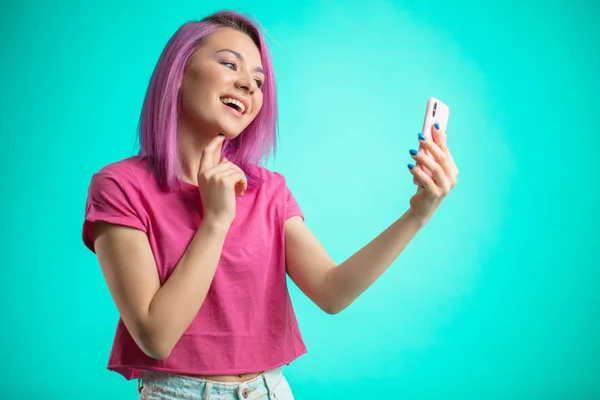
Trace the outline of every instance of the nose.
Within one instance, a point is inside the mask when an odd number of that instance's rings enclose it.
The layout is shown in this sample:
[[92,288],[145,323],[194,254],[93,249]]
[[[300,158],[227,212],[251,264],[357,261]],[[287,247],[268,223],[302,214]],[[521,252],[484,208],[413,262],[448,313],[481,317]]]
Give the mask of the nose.
[[246,73],[241,73],[238,78],[236,82],[236,88],[243,90],[250,94],[254,92],[257,88],[257,84],[250,74]]

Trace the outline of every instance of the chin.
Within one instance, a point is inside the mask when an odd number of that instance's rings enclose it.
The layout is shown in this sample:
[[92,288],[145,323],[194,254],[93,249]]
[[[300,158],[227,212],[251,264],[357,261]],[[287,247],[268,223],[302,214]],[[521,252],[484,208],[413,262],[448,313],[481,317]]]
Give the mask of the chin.
[[224,135],[227,140],[231,140],[237,137],[242,132],[240,132],[237,130],[233,130],[222,127],[216,131]]
[[219,124],[218,128],[218,132],[223,134],[226,138],[230,140],[233,139],[241,134],[246,127],[246,126],[242,127],[238,126],[231,126],[234,124]]

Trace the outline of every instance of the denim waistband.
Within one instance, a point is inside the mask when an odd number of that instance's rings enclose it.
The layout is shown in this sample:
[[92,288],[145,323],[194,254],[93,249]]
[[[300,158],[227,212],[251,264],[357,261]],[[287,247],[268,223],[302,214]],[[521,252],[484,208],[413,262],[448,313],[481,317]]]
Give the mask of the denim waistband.
[[[248,399],[256,399],[260,398],[271,399],[278,398],[275,393],[282,389],[291,393],[280,368],[276,368],[263,372],[253,379],[241,382],[222,382],[214,381],[201,377],[196,377],[144,370],[138,382],[138,390],[140,394],[140,400],[150,398],[154,395],[160,393],[165,399],[170,396],[174,399],[184,398],[192,400]],[[281,385],[280,390],[275,390]]]

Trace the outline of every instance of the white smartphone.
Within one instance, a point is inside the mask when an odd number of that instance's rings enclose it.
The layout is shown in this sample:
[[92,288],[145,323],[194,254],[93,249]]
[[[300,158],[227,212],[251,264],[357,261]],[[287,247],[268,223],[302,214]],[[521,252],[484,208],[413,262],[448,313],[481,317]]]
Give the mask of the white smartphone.
[[[445,135],[449,117],[449,107],[441,101],[434,97],[431,97],[428,101],[421,134],[426,137],[426,140],[433,140],[432,135],[432,126],[438,122],[439,128]],[[430,177],[432,177],[432,173],[425,167],[421,166],[424,172]],[[425,151],[427,155],[431,155],[428,151],[422,148],[420,143],[418,151],[420,152]],[[419,184],[415,177],[413,180],[415,184]]]

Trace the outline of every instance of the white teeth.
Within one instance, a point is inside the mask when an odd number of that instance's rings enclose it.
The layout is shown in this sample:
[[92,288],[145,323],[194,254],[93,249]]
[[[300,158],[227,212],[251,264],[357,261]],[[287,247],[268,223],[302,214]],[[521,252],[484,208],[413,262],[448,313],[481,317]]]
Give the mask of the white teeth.
[[232,98],[228,98],[226,97],[220,99],[222,103],[227,104],[232,104],[236,105],[239,109],[239,111],[243,114],[245,110],[245,108],[244,104],[237,100]]

